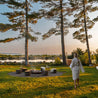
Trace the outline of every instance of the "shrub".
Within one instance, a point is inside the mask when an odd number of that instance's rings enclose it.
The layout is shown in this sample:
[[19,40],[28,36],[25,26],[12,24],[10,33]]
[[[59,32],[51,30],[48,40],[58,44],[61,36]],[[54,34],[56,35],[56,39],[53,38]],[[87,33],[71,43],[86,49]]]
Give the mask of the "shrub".
[[54,64],[58,65],[62,64],[61,60],[58,56],[56,59],[55,57],[55,61]]
[[82,64],[85,65],[89,65],[88,56],[88,55],[89,54],[85,53],[84,54],[79,56],[80,59]]
[[98,64],[98,54],[95,55],[96,59],[96,63]]

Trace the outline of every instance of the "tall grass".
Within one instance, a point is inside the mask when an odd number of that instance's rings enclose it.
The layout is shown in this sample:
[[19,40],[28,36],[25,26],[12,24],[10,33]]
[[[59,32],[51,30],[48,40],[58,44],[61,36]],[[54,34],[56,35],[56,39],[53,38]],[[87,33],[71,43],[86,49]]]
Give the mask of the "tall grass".
[[19,69],[19,66],[13,66],[9,65],[3,66],[5,65],[0,65],[0,98],[98,98],[98,70],[97,70],[93,67],[85,67],[85,73],[80,73],[80,87],[79,87],[76,89],[74,89],[73,81],[71,75],[71,71],[69,67],[59,66],[58,67],[54,66],[57,68],[57,71],[60,71],[65,73],[61,76],[49,77],[34,77],[36,78],[28,77],[16,77],[8,75],[9,72],[13,72],[17,69]]

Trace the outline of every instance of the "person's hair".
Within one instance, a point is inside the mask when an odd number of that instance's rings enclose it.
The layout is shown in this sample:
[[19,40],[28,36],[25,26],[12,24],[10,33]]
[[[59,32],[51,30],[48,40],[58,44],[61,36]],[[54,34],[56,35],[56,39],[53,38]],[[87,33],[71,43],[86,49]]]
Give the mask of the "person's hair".
[[78,54],[76,53],[74,53],[74,56],[78,58]]
[[80,64],[78,57],[78,54],[76,53],[74,53],[74,56],[77,58],[78,62],[78,67]]

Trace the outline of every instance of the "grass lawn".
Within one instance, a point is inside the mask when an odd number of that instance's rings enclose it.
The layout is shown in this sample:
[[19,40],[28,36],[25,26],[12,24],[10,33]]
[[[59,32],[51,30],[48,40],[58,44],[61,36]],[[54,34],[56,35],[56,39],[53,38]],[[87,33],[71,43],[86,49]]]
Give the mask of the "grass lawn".
[[76,89],[74,89],[74,86],[73,81],[71,75],[71,71],[69,67],[63,67],[65,66],[59,67],[61,66],[56,67],[58,72],[59,71],[63,72],[65,73],[61,76],[49,77],[38,77],[34,78],[30,77],[19,77],[9,76],[8,74],[9,72],[13,72],[17,69],[19,69],[19,66],[0,65],[0,98],[98,98],[98,70],[95,69],[95,67],[84,67],[85,71],[85,73],[80,73],[80,87],[79,87]]

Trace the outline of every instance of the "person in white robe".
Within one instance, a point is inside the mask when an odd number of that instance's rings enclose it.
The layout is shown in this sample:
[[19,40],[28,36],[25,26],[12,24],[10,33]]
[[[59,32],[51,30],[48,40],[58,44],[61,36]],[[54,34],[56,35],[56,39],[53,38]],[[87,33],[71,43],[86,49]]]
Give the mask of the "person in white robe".
[[[72,71],[72,77],[74,81],[74,87],[77,88],[75,87],[79,86],[79,75],[80,69],[83,73],[84,71],[84,69],[82,65],[80,60],[78,58],[77,53],[74,53],[74,58],[73,58],[71,63],[70,66],[70,67]],[[77,81],[77,85],[76,83]]]

